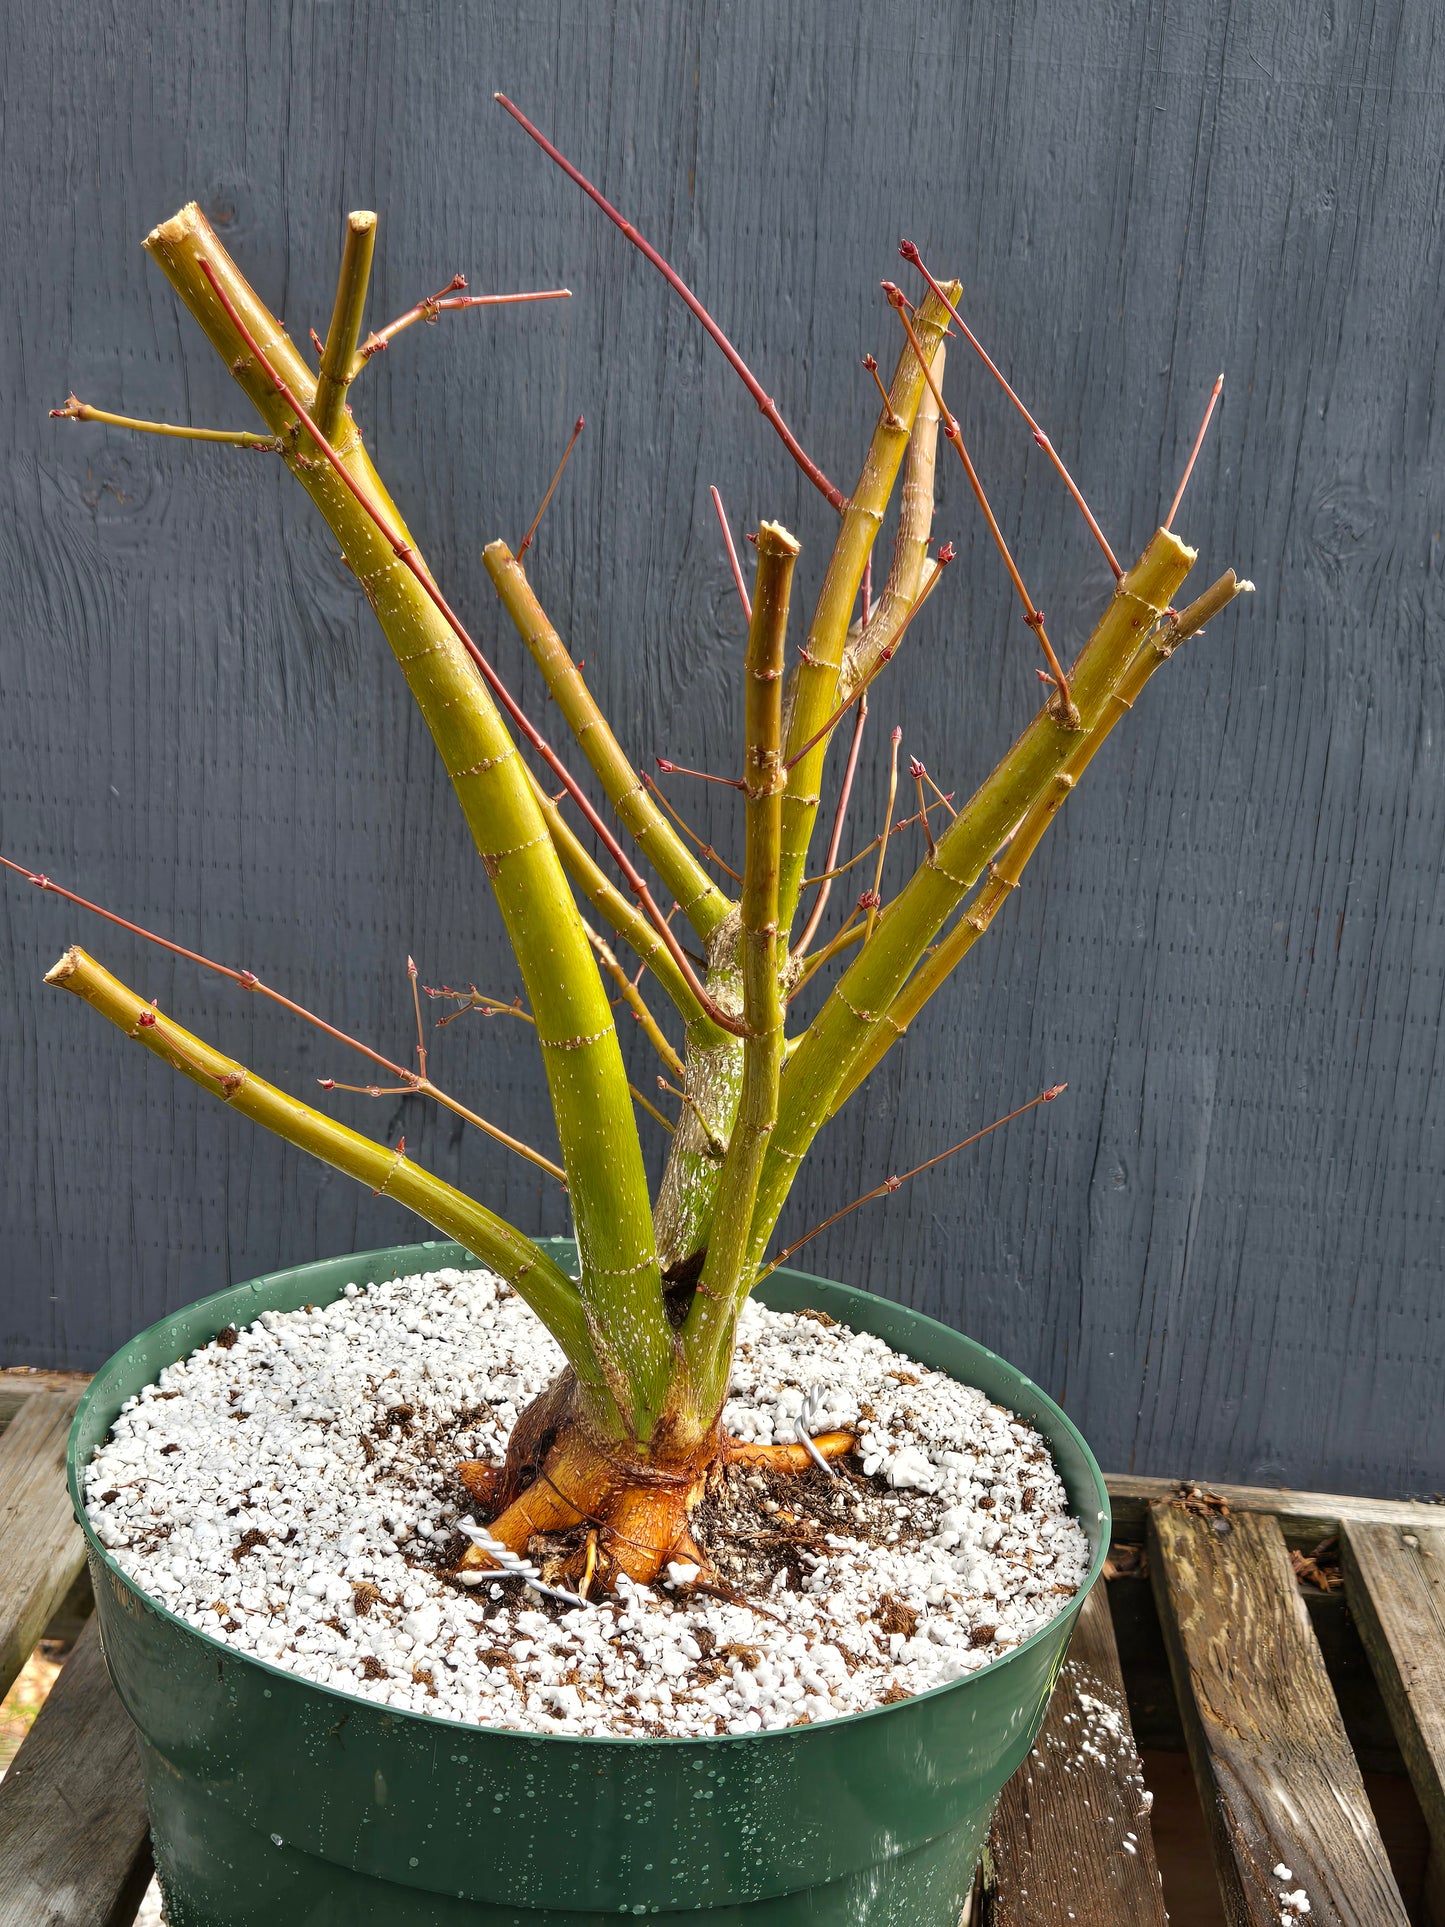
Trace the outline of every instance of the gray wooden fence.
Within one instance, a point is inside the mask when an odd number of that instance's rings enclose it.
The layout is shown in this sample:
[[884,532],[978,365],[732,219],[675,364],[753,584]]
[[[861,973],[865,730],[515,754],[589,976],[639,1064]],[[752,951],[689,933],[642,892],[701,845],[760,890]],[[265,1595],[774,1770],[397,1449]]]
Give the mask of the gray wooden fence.
[[[1437,1057],[1445,956],[1441,535],[1442,25],[1430,0],[1255,0],[1165,8],[1135,0],[743,4],[253,4],[11,5],[3,123],[4,511],[0,535],[0,848],[124,912],[265,977],[404,1055],[409,950],[427,979],[514,988],[502,938],[437,761],[361,599],[318,521],[268,459],[48,421],[68,389],[127,413],[245,426],[242,401],[138,245],[149,226],[194,195],[295,333],[326,323],[344,210],[381,211],[373,313],[391,314],[462,269],[480,289],[568,282],[572,303],[415,329],[367,373],[356,401],[383,467],[452,594],[534,697],[478,561],[483,540],[524,527],[578,411],[589,424],[535,549],[535,579],[636,755],[714,761],[738,712],[740,623],[705,489],[716,481],[741,526],[773,515],[798,531],[813,584],[831,521],[678,301],[491,102],[500,87],[556,134],[713,304],[812,452],[846,486],[875,405],[860,356],[897,352],[878,286],[906,233],[966,282],[968,307],[1130,556],[1162,513],[1216,371],[1230,382],[1180,523],[1209,578],[1233,562],[1260,592],[1171,665],[1092,772],[989,941],[819,1153],[783,1228],[793,1230],[1061,1077],[1069,1095],[817,1242],[811,1265],[903,1298],[1005,1351],[1066,1401],[1109,1466],[1406,1494],[1445,1485],[1445,1125]],[[296,1088],[354,1068],[320,1037],[11,879],[0,890],[0,1358],[85,1367],[174,1304],[280,1263],[415,1236],[415,1221],[235,1121],[38,979],[76,938],[175,1014]],[[968,790],[1038,700],[1031,649],[955,464],[944,459],[940,526],[962,557],[877,700],[858,833],[881,815],[888,725],[950,786]],[[950,385],[1003,522],[1056,637],[1074,646],[1107,587],[1099,556],[1018,423],[956,350]],[[416,1102],[344,1100],[344,1116],[394,1134],[530,1228],[563,1229],[557,1193]],[[522,1026],[467,1019],[439,1041],[445,1077],[528,1137],[547,1135],[540,1079]],[[720,844],[736,842],[730,796],[698,787],[684,801]]]

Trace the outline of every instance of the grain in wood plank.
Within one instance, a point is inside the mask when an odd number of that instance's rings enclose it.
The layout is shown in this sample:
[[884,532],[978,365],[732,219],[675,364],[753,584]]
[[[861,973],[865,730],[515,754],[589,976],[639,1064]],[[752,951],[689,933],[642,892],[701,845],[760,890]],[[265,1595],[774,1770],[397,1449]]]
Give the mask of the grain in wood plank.
[[77,1577],[84,1560],[84,1542],[74,1518],[65,1482],[65,1446],[76,1402],[72,1394],[47,1390],[31,1394],[0,1440],[0,1695],[8,1688]]
[[90,1620],[0,1787],[0,1927],[118,1927],[132,1920],[151,1875],[151,1852],[135,1733],[106,1672],[97,1620]]
[[[1305,1891],[1311,1927],[1407,1927],[1408,1917],[1389,1865],[1276,1519],[1246,1512],[1209,1520],[1162,1502],[1148,1514],[1151,1575],[1194,1770],[1211,1830],[1217,1871],[1231,1927],[1280,1927],[1282,1893]],[[1280,1864],[1291,1870],[1287,1880],[1273,1871]]]
[[[1287,1545],[1309,1547],[1336,1534],[1345,1521],[1388,1523],[1408,1531],[1445,1526],[1445,1512],[1436,1504],[1227,1483],[1201,1482],[1202,1489],[1225,1500],[1231,1511],[1267,1514],[1279,1519]],[[1108,1474],[1106,1480],[1112,1507],[1114,1539],[1131,1542],[1143,1540],[1149,1506],[1175,1497],[1183,1481],[1129,1474]]]
[[1084,1603],[1050,1707],[1033,1749],[1002,1795],[990,1835],[991,1882],[986,1893],[982,1927],[1157,1927],[1166,1921],[1140,1760],[1132,1733],[1106,1589],[1100,1581]]
[[0,1434],[4,1431],[31,1395],[42,1390],[71,1392],[77,1399],[89,1382],[88,1373],[9,1367],[0,1370]]
[[1404,1530],[1392,1524],[1350,1522],[1342,1530],[1341,1551],[1348,1601],[1433,1839],[1436,1862],[1445,1862],[1445,1527]]

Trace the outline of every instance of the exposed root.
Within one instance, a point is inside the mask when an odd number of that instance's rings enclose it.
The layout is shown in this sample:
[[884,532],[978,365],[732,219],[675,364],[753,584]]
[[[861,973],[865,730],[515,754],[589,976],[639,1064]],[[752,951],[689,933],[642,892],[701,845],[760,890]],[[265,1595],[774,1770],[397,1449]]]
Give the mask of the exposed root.
[[[786,1474],[805,1474],[815,1462],[803,1444],[758,1446],[731,1439],[717,1430],[686,1450],[669,1453],[667,1432],[646,1457],[597,1436],[587,1419],[575,1378],[568,1371],[531,1404],[518,1419],[501,1467],[474,1460],[457,1466],[458,1478],[487,1521],[492,1538],[524,1557],[535,1539],[587,1531],[571,1548],[560,1571],[582,1596],[612,1588],[621,1572],[640,1584],[653,1584],[673,1562],[697,1567],[697,1582],[705,1587],[718,1579],[713,1564],[692,1533],[690,1521],[713,1479],[727,1466],[759,1467]],[[840,1459],[855,1445],[852,1433],[834,1430],[812,1441],[824,1459]],[[459,1560],[458,1573],[490,1570],[495,1564],[483,1548],[472,1544]]]
[[[804,1444],[762,1445],[727,1439],[722,1457],[727,1464],[760,1467],[780,1472],[804,1473],[816,1462]],[[854,1434],[844,1429],[816,1435],[811,1443],[819,1455],[830,1462],[843,1457],[852,1450],[856,1442]]]

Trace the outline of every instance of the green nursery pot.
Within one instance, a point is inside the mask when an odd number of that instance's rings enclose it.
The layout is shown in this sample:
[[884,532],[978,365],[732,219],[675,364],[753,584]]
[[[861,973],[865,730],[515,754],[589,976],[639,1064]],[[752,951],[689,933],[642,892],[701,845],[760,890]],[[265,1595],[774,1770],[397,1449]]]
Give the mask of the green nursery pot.
[[[175,1617],[131,1583],[99,1542],[85,1512],[80,1475],[126,1399],[229,1325],[336,1299],[346,1287],[471,1261],[457,1245],[428,1242],[313,1263],[230,1288],[168,1317],[131,1341],[97,1374],[80,1405],[69,1442],[69,1488],[86,1537],[107,1666],[139,1733],[155,1853],[173,1927],[588,1927],[621,1916],[706,1916],[715,1927],[956,1927],[996,1799],[1034,1740],[1086,1589],[1099,1576],[1110,1533],[1105,1481],[1076,1427],[1032,1382],[981,1346],[920,1314],[855,1289],[783,1269],[758,1292],[775,1309],[815,1307],[972,1386],[1029,1420],[1048,1442],[1093,1553],[1085,1588],[1040,1632],[983,1670],[913,1699],[818,1725],[742,1736],[666,1739],[544,1737],[459,1724],[355,1700],[231,1649]],[[571,1245],[550,1241],[566,1263]]]

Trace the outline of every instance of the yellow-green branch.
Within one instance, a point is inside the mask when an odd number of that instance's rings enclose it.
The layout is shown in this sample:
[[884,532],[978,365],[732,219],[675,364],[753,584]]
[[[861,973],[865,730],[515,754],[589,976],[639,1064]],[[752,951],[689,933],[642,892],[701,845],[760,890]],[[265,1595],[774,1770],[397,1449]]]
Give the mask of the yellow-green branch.
[[194,203],[149,236],[148,247],[267,424],[283,440],[287,465],[327,520],[373,607],[441,754],[489,878],[523,977],[549,1084],[578,1236],[582,1292],[615,1397],[637,1439],[649,1437],[667,1396],[672,1351],[652,1233],[646,1174],[613,1015],[568,883],[521,758],[454,620],[440,607],[410,536],[369,460],[351,415],[343,411],[344,441],[336,446],[319,443],[298,412],[312,405],[315,384],[280,324],[243,277]]
[[516,1289],[553,1333],[569,1360],[599,1396],[606,1390],[578,1288],[536,1244],[487,1209],[419,1165],[402,1150],[381,1145],[281,1091],[170,1019],[115,977],[80,947],[71,947],[46,975],[45,981],[74,994],[132,1039],[234,1110],[325,1163],[412,1210],[467,1249]]
[[485,547],[484,561],[506,611],[540,669],[548,689],[618,815],[704,942],[728,913],[730,901],[690,851],[644,787],[639,774],[622,749],[575,661],[546,615],[522,567],[505,542],[498,540]]
[[741,1096],[718,1186],[714,1224],[701,1279],[686,1322],[685,1344],[691,1369],[703,1393],[698,1416],[710,1418],[727,1373],[737,1308],[749,1289],[760,1258],[751,1234],[754,1205],[766,1150],[776,1117],[784,1048],[784,1008],[779,968],[787,953],[778,902],[783,792],[787,780],[782,761],[782,695],[789,596],[800,544],[780,525],[764,522],[757,535],[758,557],[745,669],[745,858],[740,904],[743,999],[748,1034],[744,1037]]

